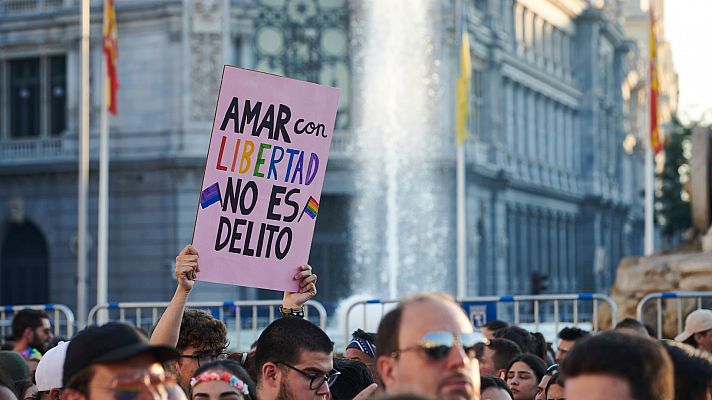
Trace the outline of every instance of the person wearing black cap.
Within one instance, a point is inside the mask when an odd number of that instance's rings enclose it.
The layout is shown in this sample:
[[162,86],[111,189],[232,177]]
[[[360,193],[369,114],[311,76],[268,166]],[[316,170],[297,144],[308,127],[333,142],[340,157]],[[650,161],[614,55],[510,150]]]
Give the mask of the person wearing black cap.
[[73,400],[115,398],[117,394],[122,398],[146,398],[163,399],[167,398],[166,377],[161,362],[175,359],[180,355],[173,349],[166,346],[152,346],[144,335],[135,327],[120,323],[109,323],[99,327],[89,327],[78,333],[68,346],[63,371],[63,400]]

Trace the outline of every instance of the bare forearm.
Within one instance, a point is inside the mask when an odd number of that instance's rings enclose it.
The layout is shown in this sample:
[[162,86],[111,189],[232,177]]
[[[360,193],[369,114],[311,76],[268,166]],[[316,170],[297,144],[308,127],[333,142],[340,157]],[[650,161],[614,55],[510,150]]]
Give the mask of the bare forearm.
[[178,342],[182,317],[189,293],[178,287],[169,305],[164,312],[155,328],[150,340],[151,344],[156,345],[162,345],[176,347]]

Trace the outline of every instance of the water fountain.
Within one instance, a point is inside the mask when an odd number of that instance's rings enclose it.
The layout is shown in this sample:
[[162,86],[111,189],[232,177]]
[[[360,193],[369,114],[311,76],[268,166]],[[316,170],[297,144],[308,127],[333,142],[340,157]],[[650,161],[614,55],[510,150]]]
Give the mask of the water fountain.
[[354,142],[356,188],[352,212],[353,246],[352,293],[385,298],[395,298],[422,290],[454,291],[455,222],[454,217],[454,178],[451,84],[451,33],[452,16],[444,16],[443,2],[435,0],[369,0],[354,5],[352,23],[355,107]]

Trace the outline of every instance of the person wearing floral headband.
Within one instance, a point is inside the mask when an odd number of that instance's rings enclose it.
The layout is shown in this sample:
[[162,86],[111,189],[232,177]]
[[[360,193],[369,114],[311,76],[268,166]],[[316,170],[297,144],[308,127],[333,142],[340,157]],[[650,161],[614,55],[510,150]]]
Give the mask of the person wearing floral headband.
[[217,360],[206,364],[197,369],[190,381],[190,399],[209,400],[236,400],[247,399],[251,400],[256,398],[254,392],[255,385],[245,370],[237,362],[230,360]]

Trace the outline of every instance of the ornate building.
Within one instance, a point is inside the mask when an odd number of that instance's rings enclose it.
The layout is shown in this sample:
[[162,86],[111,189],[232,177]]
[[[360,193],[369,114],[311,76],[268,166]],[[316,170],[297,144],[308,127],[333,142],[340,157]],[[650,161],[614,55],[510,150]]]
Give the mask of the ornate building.
[[[624,153],[622,144],[626,133],[622,88],[628,73],[627,57],[632,48],[622,31],[623,2],[610,0],[464,0],[473,64],[471,135],[467,142],[467,202],[469,295],[530,293],[533,272],[549,275],[549,292],[605,291],[612,283],[614,268],[621,257],[642,252],[642,202],[625,169],[640,168],[641,158]],[[364,62],[354,57],[355,6],[346,0],[118,0],[119,58],[119,115],[110,119],[111,145],[109,276],[112,301],[168,300],[175,286],[172,274],[174,256],[191,238],[201,176],[222,64],[228,63],[340,87],[341,102],[310,263],[319,269],[319,299],[329,304],[349,293],[349,215],[354,190],[353,135],[353,66]],[[51,302],[75,305],[79,63],[79,0],[0,0],[0,187],[1,304]],[[453,1],[431,0],[444,22],[438,25],[443,38],[434,53],[448,55],[445,66],[459,65]],[[90,231],[95,238],[97,197],[99,86],[92,85]],[[228,299],[275,295],[218,285],[201,284],[195,299]],[[101,0],[92,1],[92,83],[100,76]],[[454,154],[442,176],[454,179]],[[96,263],[95,245],[89,252],[90,271]],[[96,292],[91,271],[89,294]]]
[[474,56],[475,98],[484,100],[476,101],[476,136],[470,143],[468,208],[471,212],[468,226],[476,227],[475,258],[468,263],[480,278],[478,294],[527,293],[532,289],[529,277],[535,271],[549,276],[549,292],[604,291],[611,285],[616,265],[622,256],[641,253],[642,221],[637,210],[643,207],[636,188],[623,183],[623,163],[629,161],[621,146],[624,137],[621,86],[626,73],[626,57],[630,47],[622,32],[622,4],[617,1],[520,1],[490,2],[474,2]]

